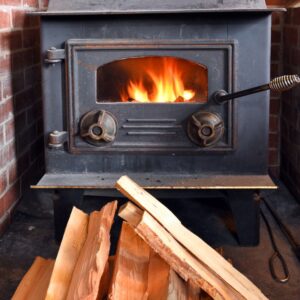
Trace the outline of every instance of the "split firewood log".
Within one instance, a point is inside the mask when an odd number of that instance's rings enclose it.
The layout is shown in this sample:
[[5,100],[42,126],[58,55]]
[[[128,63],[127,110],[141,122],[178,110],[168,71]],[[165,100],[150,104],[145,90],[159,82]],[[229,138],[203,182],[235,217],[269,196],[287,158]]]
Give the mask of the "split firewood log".
[[[102,276],[103,274],[108,260],[110,248],[110,232],[117,207],[117,201],[114,201],[107,204],[99,211],[92,212],[89,218],[88,230],[87,237],[81,251],[74,270],[68,293],[67,299],[70,300],[83,299],[96,300],[98,296],[99,288],[104,292],[105,287],[100,285]],[[109,268],[108,264],[106,268]],[[103,284],[108,284],[104,282]]]
[[27,272],[22,279],[15,292],[11,300],[32,300],[30,299],[39,300],[44,300],[46,295],[50,279],[54,265],[54,260],[50,259],[45,259],[41,257],[36,257],[33,264]]
[[45,300],[64,300],[66,299],[73,272],[79,256],[87,235],[88,215],[78,209],[74,207],[72,211],[68,222],[65,231],[57,256],[47,292]]
[[146,294],[147,288],[148,268],[150,253],[150,248],[134,231],[127,223],[123,222],[115,257],[114,268],[108,299],[115,300],[140,300],[147,299]]
[[[192,254],[196,260],[191,262],[197,267],[197,272],[193,275],[198,275],[197,280],[201,287],[203,289],[214,298],[225,299],[236,299],[259,300],[267,299],[257,287],[212,248],[197,236],[182,225],[178,218],[154,197],[139,186],[127,176],[123,176],[116,182],[116,188],[145,211],[137,224],[133,222],[136,216],[130,216],[128,222],[136,228],[136,230],[152,247],[150,237],[151,235],[152,239],[161,238],[159,246],[163,247],[164,243],[168,243],[170,247],[174,244],[181,253],[184,249]],[[177,245],[179,242],[183,246],[181,250]],[[174,253],[170,248],[173,254],[178,258],[178,253]],[[172,243],[167,239],[172,237]],[[203,267],[201,269],[197,262]]]

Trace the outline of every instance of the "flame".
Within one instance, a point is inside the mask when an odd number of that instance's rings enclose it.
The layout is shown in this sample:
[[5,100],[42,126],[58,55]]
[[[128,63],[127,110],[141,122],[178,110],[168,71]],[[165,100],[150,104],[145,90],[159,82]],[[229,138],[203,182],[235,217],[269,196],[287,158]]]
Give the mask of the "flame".
[[134,79],[130,80],[125,89],[121,94],[121,101],[126,102],[130,101],[137,102],[156,102],[160,103],[179,102],[191,102],[196,93],[194,90],[186,89],[184,85],[183,74],[174,60],[167,57],[162,60],[162,64],[160,68],[155,68],[150,66],[146,66],[143,78]]

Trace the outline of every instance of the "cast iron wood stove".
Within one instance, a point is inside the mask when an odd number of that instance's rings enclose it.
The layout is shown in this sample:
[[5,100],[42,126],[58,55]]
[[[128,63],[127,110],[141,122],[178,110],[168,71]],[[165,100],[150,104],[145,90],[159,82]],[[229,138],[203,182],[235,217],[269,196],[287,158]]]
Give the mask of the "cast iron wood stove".
[[171,197],[175,194],[187,197],[206,197],[211,193],[218,192],[227,198],[234,214],[240,243],[250,245],[258,243],[258,204],[253,193],[258,190],[277,188],[267,174],[269,94],[265,92],[246,96],[241,101],[222,98],[225,94],[269,82],[270,66],[270,31],[272,10],[266,8],[264,0],[166,0],[162,1],[110,0],[51,0],[47,11],[35,13],[41,16],[41,34],[43,63],[44,123],[45,137],[46,173],[34,188],[58,190],[60,198],[54,201],[56,230],[57,237],[61,234],[72,205],[77,205],[84,191],[90,189],[105,192],[113,190],[115,181],[122,175],[126,174],[146,188]]

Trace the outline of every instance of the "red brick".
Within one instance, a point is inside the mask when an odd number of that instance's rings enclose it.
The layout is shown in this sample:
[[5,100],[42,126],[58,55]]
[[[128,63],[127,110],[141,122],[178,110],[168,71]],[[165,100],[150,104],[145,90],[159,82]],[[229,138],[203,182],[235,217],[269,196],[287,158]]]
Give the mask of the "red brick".
[[3,80],[3,97],[4,99],[12,97],[14,94],[18,93],[24,89],[24,75],[22,71],[18,71],[20,72],[15,72],[11,74],[12,75],[8,77]]
[[271,115],[270,118],[269,129],[270,127],[270,132],[276,132],[274,133],[278,132],[278,127],[279,129],[278,124],[279,126],[278,117],[278,116]]
[[4,192],[7,186],[7,175],[5,171],[1,173],[0,176],[0,195]]
[[13,104],[11,100],[6,100],[6,101],[1,103],[0,106],[0,123],[1,123],[7,120],[12,116],[13,112]]
[[[11,223],[11,216],[10,214],[6,214],[5,217],[2,218],[0,222],[0,237],[3,236],[9,227]],[[0,204],[1,206],[1,201]]]
[[22,38],[21,31],[17,30],[19,31],[0,32],[0,50],[3,51],[14,51],[21,48],[22,46]]
[[279,134],[277,133],[270,133],[269,136],[269,148],[277,149],[279,145]]
[[15,52],[11,54],[11,68],[13,72],[22,70],[24,66],[24,52],[22,51],[18,51],[20,52]]
[[8,211],[19,199],[20,195],[20,184],[21,183],[17,182],[1,197],[0,202],[2,204],[0,210],[0,219],[4,214],[4,213]]
[[39,26],[39,18],[35,16],[30,16],[26,14],[27,11],[23,9],[13,9],[12,12],[12,24],[14,28],[26,28],[35,27]]
[[47,8],[48,6],[49,0],[44,0],[40,1],[42,2],[41,6],[43,6],[40,8],[44,7],[42,8]]
[[284,29],[284,34],[283,36],[284,44],[288,45],[289,47],[293,46],[297,46],[298,42],[298,29],[295,27],[289,26],[288,28],[287,25]]
[[269,150],[269,166],[271,166],[278,165],[279,163],[279,158],[278,151],[276,150]]
[[3,29],[9,28],[11,27],[10,22],[10,11],[7,9],[0,9],[0,28]]
[[18,174],[17,165],[15,161],[11,164],[10,164],[8,172],[8,179],[9,185],[11,185],[16,182],[16,181],[18,178]]
[[22,154],[22,155],[18,157],[17,162],[17,166],[18,176],[20,177],[28,168],[30,164],[30,156],[29,151],[26,152]]
[[281,51],[280,45],[272,45],[271,48],[271,57],[272,61],[279,61],[280,59],[280,49]]
[[38,47],[40,44],[40,34],[39,29],[27,29],[23,31],[23,47],[25,48],[29,48]]
[[28,6],[31,7],[38,8],[39,6],[39,1],[37,0],[23,0],[23,4]]
[[276,166],[272,167],[269,167],[269,171],[270,175],[274,178],[279,178],[280,174],[280,166]]
[[275,114],[275,115],[280,113],[280,99],[271,99],[270,102],[270,112],[271,114]]
[[0,126],[0,146],[1,148],[4,144],[4,126]]
[[20,28],[24,27],[25,19],[25,11],[22,9],[13,9],[12,12],[12,24],[14,28]]
[[300,25],[300,9],[299,7],[297,8],[292,9],[293,11],[293,16],[292,21],[293,19],[293,24]]
[[21,134],[17,134],[16,139],[16,148],[17,156],[18,156],[28,150],[33,141],[35,141],[37,137],[37,128],[35,123],[28,128]]
[[287,9],[287,13],[286,11],[284,20],[285,24],[292,24],[293,20],[293,11],[295,10],[291,9]]
[[281,20],[282,14],[283,13],[276,13],[276,12],[272,14],[272,25],[279,25]]
[[36,142],[31,145],[30,150],[30,154],[31,162],[32,162],[38,158],[44,150],[44,138],[42,135]]
[[11,59],[9,55],[4,55],[6,56],[1,56],[0,59],[0,74],[2,74],[9,73],[11,70]]
[[17,113],[26,108],[30,107],[30,106],[34,101],[34,92],[32,88],[28,88],[30,89],[25,90],[14,97],[14,103],[15,113]]
[[0,5],[4,5],[17,6],[22,4],[22,2],[21,2],[22,0],[0,0]]
[[14,159],[15,155],[15,144],[14,142],[10,142],[9,144],[4,147],[0,149],[0,168],[7,166],[10,161]]
[[281,31],[278,29],[276,29],[272,28],[272,39],[271,37],[272,43],[280,43],[281,41]]
[[23,112],[16,115],[15,116],[14,120],[15,126],[15,133],[18,134],[25,130],[26,128],[27,120],[26,115],[26,111],[23,111]]
[[36,85],[37,82],[41,81],[41,70],[40,65],[35,65],[31,67],[30,67],[25,70],[25,85],[26,87],[30,87],[34,85]]
[[4,126],[5,126],[5,141],[6,143],[13,139],[15,134],[14,120],[12,119],[8,121],[7,121]]
[[271,77],[273,78],[277,76],[278,76],[279,72],[279,67],[278,63],[272,63],[271,66]]
[[291,54],[290,61],[291,59],[291,64],[293,65],[300,66],[300,49],[291,49],[290,56]]

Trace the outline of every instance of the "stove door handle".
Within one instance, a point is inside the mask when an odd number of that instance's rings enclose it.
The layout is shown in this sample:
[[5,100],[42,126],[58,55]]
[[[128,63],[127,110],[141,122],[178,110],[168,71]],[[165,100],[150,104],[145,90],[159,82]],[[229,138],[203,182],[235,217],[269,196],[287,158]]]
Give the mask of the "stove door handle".
[[269,90],[280,92],[288,90],[300,84],[300,79],[299,75],[283,75],[285,76],[278,77],[273,79],[270,83],[262,85],[252,88],[233,93],[229,94],[225,91],[224,90],[220,90],[214,93],[213,97],[214,101],[218,104],[222,104],[227,102],[230,100],[241,97],[264,91]]

